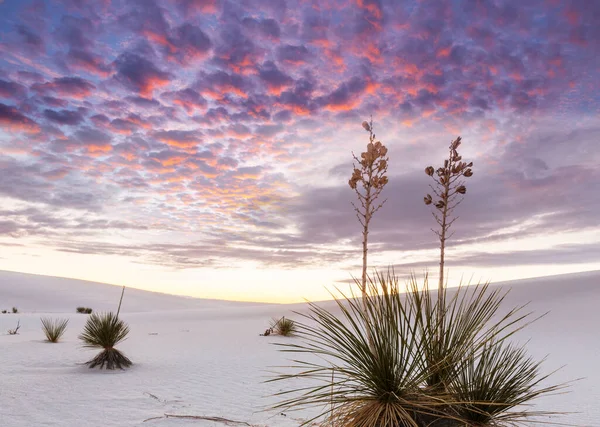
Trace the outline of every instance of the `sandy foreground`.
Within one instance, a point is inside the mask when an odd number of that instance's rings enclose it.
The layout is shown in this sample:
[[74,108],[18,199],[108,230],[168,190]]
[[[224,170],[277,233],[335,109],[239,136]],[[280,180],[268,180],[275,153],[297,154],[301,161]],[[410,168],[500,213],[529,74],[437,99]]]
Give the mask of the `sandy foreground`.
[[[95,351],[82,349],[77,338],[88,316],[74,313],[76,306],[90,306],[97,311],[114,310],[120,295],[120,287],[65,279],[4,272],[0,272],[0,310],[18,306],[20,314],[0,314],[0,425],[10,427],[146,426],[151,427],[198,425],[209,426],[225,426],[218,421],[159,418],[166,414],[220,417],[257,426],[298,426],[311,412],[287,413],[267,410],[274,401],[273,394],[297,383],[265,383],[273,370],[285,372],[290,356],[277,351],[276,342],[289,342],[298,338],[260,337],[272,317],[286,316],[294,318],[293,310],[306,310],[304,304],[288,305],[240,303],[178,297],[130,289],[126,291],[122,315],[132,328],[129,337],[120,347],[135,365],[127,371],[107,371],[91,370],[81,364],[95,355]],[[545,368],[550,371],[565,365],[553,378],[560,382],[586,377],[571,386],[569,393],[539,399],[534,409],[573,413],[565,416],[549,418],[545,421],[584,426],[600,426],[600,309],[600,271],[510,282],[501,286],[513,288],[505,303],[506,309],[531,301],[529,308],[538,314],[550,311],[548,315],[520,333],[518,340],[529,340],[528,349],[536,357],[548,356]],[[60,344],[44,343],[39,316],[69,317],[70,324]],[[21,324],[20,335],[10,336],[5,332],[16,325],[17,319]]]

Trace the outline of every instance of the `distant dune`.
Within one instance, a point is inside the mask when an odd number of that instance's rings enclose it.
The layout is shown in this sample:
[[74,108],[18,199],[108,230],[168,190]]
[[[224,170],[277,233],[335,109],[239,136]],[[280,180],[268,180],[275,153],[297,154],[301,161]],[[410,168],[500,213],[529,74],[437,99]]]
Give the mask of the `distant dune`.
[[[25,312],[73,312],[77,306],[91,307],[95,310],[116,310],[121,293],[121,287],[107,284],[74,279],[12,272],[0,271],[0,310],[9,309],[14,306]],[[181,310],[225,307],[251,304],[238,302],[194,298],[127,288],[122,308],[123,312],[140,312]]]

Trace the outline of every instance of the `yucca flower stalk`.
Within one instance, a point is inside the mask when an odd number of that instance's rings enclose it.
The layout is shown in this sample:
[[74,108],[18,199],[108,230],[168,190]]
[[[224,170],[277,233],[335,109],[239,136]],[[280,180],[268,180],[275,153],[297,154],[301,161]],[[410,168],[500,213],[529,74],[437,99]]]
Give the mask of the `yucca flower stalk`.
[[387,174],[388,164],[387,149],[380,141],[376,141],[376,137],[373,128],[373,121],[371,117],[370,122],[364,121],[361,126],[369,133],[369,141],[366,151],[361,154],[360,160],[352,153],[355,162],[352,176],[348,184],[355,192],[358,198],[359,206],[352,203],[358,219],[362,227],[362,270],[361,281],[357,282],[361,291],[362,298],[367,299],[367,269],[369,225],[374,214],[386,203],[384,199],[379,205],[376,202],[384,187],[388,182]]
[[[433,230],[440,242],[440,252],[438,292],[438,299],[443,301],[444,296],[444,274],[446,241],[453,236],[448,232],[458,217],[452,217],[454,209],[461,203],[466,192],[466,187],[463,178],[470,178],[473,174],[472,169],[473,163],[465,163],[457,150],[462,141],[460,136],[450,143],[448,159],[444,160],[444,164],[436,170],[431,166],[425,167],[425,173],[433,179],[435,185],[429,185],[436,199],[429,193],[424,198],[425,204],[435,206],[432,214],[439,226],[439,231]],[[438,305],[438,319],[439,335],[442,331],[444,318],[443,313],[444,303]]]
[[62,336],[66,330],[69,320],[67,319],[53,319],[45,317],[41,318],[42,328],[47,340],[52,343],[57,343]]
[[87,348],[98,349],[103,349],[98,355],[86,363],[91,368],[98,366],[102,369],[106,366],[106,369],[122,369],[131,366],[132,362],[125,355],[115,348],[116,345],[126,339],[129,332],[129,327],[113,313],[109,312],[100,314],[96,313],[90,315],[82,333],[80,334],[79,339],[83,341],[83,346]]

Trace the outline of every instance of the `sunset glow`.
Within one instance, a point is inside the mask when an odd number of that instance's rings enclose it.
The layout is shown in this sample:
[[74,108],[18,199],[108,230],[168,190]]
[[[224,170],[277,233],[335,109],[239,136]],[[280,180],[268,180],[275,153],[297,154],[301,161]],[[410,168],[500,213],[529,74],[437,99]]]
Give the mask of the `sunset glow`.
[[429,182],[423,168],[441,163],[450,142],[459,135],[464,139],[461,154],[475,165],[446,256],[452,285],[463,279],[494,281],[600,269],[600,2],[589,0],[476,1],[347,0],[127,0],[0,0],[0,270],[61,276],[209,298],[286,302],[329,298],[328,289],[345,286],[362,271],[361,230],[351,205],[355,195],[347,184],[352,172],[352,153],[364,151],[368,138],[360,123],[372,115],[376,135],[389,149],[389,182],[382,195],[388,201],[374,219],[369,237],[370,268],[385,269],[392,264],[399,275],[437,271],[438,253],[433,218],[423,201]]

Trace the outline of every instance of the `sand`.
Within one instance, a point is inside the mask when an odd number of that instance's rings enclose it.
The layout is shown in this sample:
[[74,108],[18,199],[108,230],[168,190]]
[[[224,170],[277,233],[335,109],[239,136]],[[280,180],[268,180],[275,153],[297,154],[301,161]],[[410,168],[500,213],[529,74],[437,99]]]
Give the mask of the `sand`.
[[[0,272],[0,309],[19,306],[20,314],[0,314],[0,425],[12,427],[55,426],[65,427],[94,426],[143,426],[152,427],[193,425],[222,426],[227,424],[217,421],[161,418],[165,413],[225,418],[258,426],[297,426],[312,412],[286,413],[265,410],[274,402],[272,395],[286,387],[285,383],[265,383],[271,376],[272,367],[289,365],[289,356],[278,351],[274,343],[287,342],[298,338],[260,337],[272,317],[286,316],[294,318],[293,310],[306,310],[305,304],[285,305],[244,303],[188,298],[127,289],[121,316],[131,327],[130,337],[119,347],[134,361],[134,366],[126,371],[107,371],[91,370],[80,364],[93,357],[95,351],[82,349],[77,338],[88,316],[73,312],[78,305],[89,306],[99,311],[115,309],[121,292],[119,287],[67,279],[4,272]],[[540,398],[535,409],[574,412],[578,413],[547,420],[585,426],[598,426],[600,417],[600,370],[597,363],[600,357],[600,341],[598,337],[600,289],[600,271],[511,282],[502,285],[513,288],[505,307],[531,301],[530,308],[539,314],[550,311],[548,315],[522,332],[516,339],[529,341],[528,348],[535,357],[549,356],[544,368],[550,370],[567,365],[553,377],[558,382],[587,377],[572,385],[570,394]],[[70,318],[70,323],[62,342],[55,344],[46,343],[40,328],[40,317],[44,315]],[[21,324],[20,334],[8,336],[5,332],[16,325],[18,319]]]

